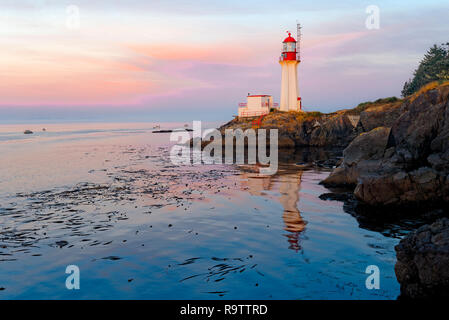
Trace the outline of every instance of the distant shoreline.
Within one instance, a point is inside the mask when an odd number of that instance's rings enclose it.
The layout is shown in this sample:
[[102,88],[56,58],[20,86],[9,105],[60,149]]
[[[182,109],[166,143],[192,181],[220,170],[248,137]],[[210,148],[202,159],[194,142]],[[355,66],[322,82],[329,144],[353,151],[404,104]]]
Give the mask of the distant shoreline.
[[194,130],[192,129],[187,128],[185,129],[170,129],[160,130],[152,131],[152,133],[164,133],[181,132],[185,132],[183,131],[191,132]]

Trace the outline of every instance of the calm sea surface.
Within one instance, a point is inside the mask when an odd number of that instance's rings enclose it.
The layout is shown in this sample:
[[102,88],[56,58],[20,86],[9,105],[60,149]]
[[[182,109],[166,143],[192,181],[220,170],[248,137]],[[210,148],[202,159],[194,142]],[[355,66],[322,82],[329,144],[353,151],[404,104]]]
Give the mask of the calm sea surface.
[[[359,227],[357,220],[343,210],[343,202],[320,200],[319,195],[330,191],[317,183],[330,174],[328,170],[312,166],[307,169],[296,164],[310,157],[310,149],[283,159],[278,173],[273,176],[259,176],[255,167],[226,165],[173,166],[169,160],[170,143],[168,134],[152,134],[153,124],[115,124],[0,125],[0,299],[295,299],[397,299],[399,287],[394,274],[395,255],[394,248],[402,234],[397,226],[376,231]],[[66,290],[67,265],[77,265],[81,272],[81,290]],[[366,267],[374,264],[380,268],[380,290],[368,290],[365,285]],[[184,124],[162,124],[162,128],[177,128]],[[25,129],[34,130],[34,135],[23,135]]]

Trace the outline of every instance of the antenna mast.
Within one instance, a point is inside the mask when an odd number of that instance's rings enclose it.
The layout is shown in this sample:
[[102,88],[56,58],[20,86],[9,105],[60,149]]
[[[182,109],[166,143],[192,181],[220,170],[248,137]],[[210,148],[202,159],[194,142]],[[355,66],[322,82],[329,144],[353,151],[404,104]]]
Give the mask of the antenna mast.
[[300,46],[302,34],[301,31],[301,24],[297,22],[297,46],[296,44],[297,50],[297,59],[298,61],[302,60],[299,58],[301,57],[300,52]]

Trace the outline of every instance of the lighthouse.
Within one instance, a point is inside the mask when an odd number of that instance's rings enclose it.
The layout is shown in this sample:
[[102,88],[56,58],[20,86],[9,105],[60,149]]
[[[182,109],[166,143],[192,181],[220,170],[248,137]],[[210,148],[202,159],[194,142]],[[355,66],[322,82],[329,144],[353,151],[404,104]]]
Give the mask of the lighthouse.
[[[297,74],[297,67],[300,62],[299,51],[299,46],[297,49],[297,41],[292,37],[290,32],[288,32],[288,37],[283,41],[282,52],[279,61],[282,68],[280,111],[302,111],[301,103],[301,99],[299,95],[298,79]],[[300,25],[298,25],[298,44],[300,40]]]

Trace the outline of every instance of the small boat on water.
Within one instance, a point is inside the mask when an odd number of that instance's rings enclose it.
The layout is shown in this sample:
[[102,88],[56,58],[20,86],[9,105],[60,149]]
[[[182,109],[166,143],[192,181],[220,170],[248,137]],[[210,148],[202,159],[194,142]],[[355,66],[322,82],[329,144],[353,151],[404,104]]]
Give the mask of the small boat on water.
[[32,134],[34,133],[30,130],[26,130],[25,129],[24,134]]
[[153,126],[153,129],[160,129],[161,128],[160,125],[157,125]]

